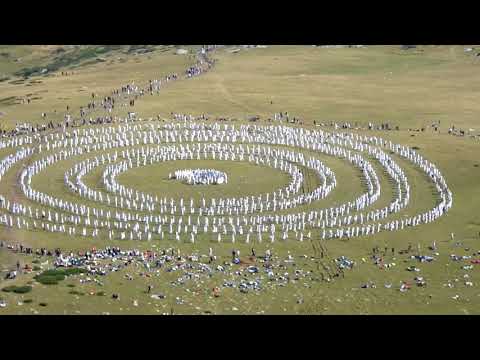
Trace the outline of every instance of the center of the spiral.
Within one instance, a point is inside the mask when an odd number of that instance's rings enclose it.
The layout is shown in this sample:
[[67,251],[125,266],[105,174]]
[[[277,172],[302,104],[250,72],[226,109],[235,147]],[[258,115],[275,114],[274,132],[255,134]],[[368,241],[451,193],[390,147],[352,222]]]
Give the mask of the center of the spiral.
[[192,185],[217,185],[226,184],[228,181],[228,177],[226,173],[213,169],[185,169],[183,170],[178,170],[173,173],[169,173],[169,179],[174,179],[179,180],[187,184]]

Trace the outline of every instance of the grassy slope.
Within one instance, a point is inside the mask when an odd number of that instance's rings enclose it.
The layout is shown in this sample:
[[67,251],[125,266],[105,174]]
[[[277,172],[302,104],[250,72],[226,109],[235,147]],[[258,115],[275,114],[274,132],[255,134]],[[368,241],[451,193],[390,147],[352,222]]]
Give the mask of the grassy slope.
[[[170,47],[159,46],[157,51],[136,56],[132,53],[127,54],[128,46],[119,50],[113,50],[101,54],[107,61],[81,66],[86,61],[73,61],[71,66],[67,66],[51,73],[48,77],[42,76],[32,76],[26,80],[13,83],[14,80],[0,83],[0,112],[5,113],[1,118],[3,128],[12,128],[17,123],[25,122],[36,123],[45,121],[40,117],[43,112],[47,113],[48,118],[58,122],[63,119],[68,105],[74,115],[78,116],[78,108],[91,100],[91,93],[95,92],[101,96],[109,95],[111,90],[120,86],[122,81],[129,81],[134,80],[140,83],[145,83],[150,79],[159,77],[174,72],[183,71],[191,61],[191,56],[176,56]],[[27,66],[45,66],[53,62],[51,55],[47,56],[45,50],[41,51],[37,50],[29,52],[29,58],[33,57],[35,61]],[[10,61],[0,62],[0,75],[2,66],[13,66]],[[22,98],[31,98],[31,104],[20,104]],[[74,60],[82,57],[78,55],[61,55],[65,57],[69,56]],[[69,76],[62,76],[60,72],[65,69],[69,71]],[[89,48],[84,51],[93,52],[95,48]],[[18,52],[27,50],[22,48],[14,50]],[[16,67],[7,70],[11,71],[20,69]],[[73,73],[71,68],[74,64]]]
[[[261,296],[224,293],[221,300],[214,301],[207,295],[195,296],[166,285],[168,276],[153,280],[156,288],[169,294],[166,304],[159,305],[159,312],[169,311],[172,305],[176,312],[198,313],[206,309],[222,313],[232,313],[232,305],[241,312],[294,313],[479,313],[477,288],[480,278],[477,267],[468,274],[475,287],[464,287],[462,264],[448,261],[449,254],[463,255],[465,246],[480,251],[477,245],[480,220],[475,199],[480,198],[478,158],[479,142],[468,138],[457,138],[444,134],[450,123],[466,128],[478,128],[476,116],[480,106],[475,100],[479,89],[478,64],[463,52],[463,47],[429,47],[423,52],[403,52],[391,47],[372,47],[365,49],[325,49],[288,46],[245,51],[236,54],[218,53],[219,63],[213,72],[195,80],[179,82],[164,91],[160,98],[148,97],[138,102],[138,112],[144,116],[173,111],[238,116],[249,114],[269,115],[275,111],[287,111],[306,119],[376,121],[389,120],[403,128],[424,126],[438,119],[442,120],[441,134],[426,133],[394,132],[377,134],[399,143],[420,146],[419,152],[435,163],[443,172],[454,194],[454,206],[447,216],[432,224],[396,233],[384,233],[374,237],[349,241],[331,241],[328,246],[332,256],[346,255],[361,264],[344,279],[331,284],[319,284],[308,290],[302,284],[269,291]],[[55,288],[36,286],[32,294],[38,302],[47,301],[50,305],[46,308],[32,307],[43,313],[74,313],[127,312],[156,313],[157,307],[143,292],[148,281],[138,277],[132,282],[126,282],[119,273],[108,280],[102,289],[109,293],[117,291],[122,294],[122,302],[113,304],[109,298],[85,296],[76,299],[63,284]],[[108,66],[103,63],[80,70],[72,85],[69,80],[50,78],[40,85],[71,98],[74,105],[86,100],[91,89],[102,92],[119,83],[119,73],[127,73],[132,79],[149,78],[161,61],[162,69],[176,66],[179,57],[159,56],[136,63],[133,59],[125,63]],[[435,240],[439,247],[440,259],[432,264],[418,264],[399,256],[394,260],[398,266],[384,272],[361,260],[375,245],[404,249],[410,243],[425,248]],[[408,212],[430,207],[432,203],[429,186],[416,170],[408,167],[406,171],[412,185],[412,204]],[[344,196],[348,198],[360,191],[359,183],[348,181],[352,173],[334,160],[331,165],[338,174],[339,188],[325,204],[329,205]],[[429,285],[426,289],[416,288],[405,294],[399,293],[398,285],[401,280],[412,280],[415,274],[404,271],[411,263],[420,268]],[[39,245],[67,244],[61,236],[39,233],[18,232],[14,235]],[[311,245],[292,242],[276,245],[274,250],[284,256],[289,251],[296,254],[311,253]],[[104,240],[69,239],[69,247],[74,248],[105,244]],[[145,190],[159,190],[153,179],[160,179],[162,172],[152,171],[152,185],[142,181]],[[137,176],[125,174],[122,181],[135,187],[140,181]],[[229,257],[230,245],[214,245],[216,252]],[[378,289],[357,289],[366,280],[376,281]],[[177,296],[184,296],[192,305],[175,306],[173,299]],[[31,312],[29,307],[10,306],[6,312]],[[448,240],[451,231],[464,246],[457,248]],[[49,95],[38,109],[48,108],[55,96]],[[200,242],[194,246],[205,254],[210,243]],[[460,278],[453,289],[444,287],[445,281]],[[80,97],[74,90],[87,85],[90,90]],[[5,89],[0,84],[0,98],[11,94],[12,88]],[[125,242],[121,246],[149,247],[149,244]],[[140,305],[137,309],[130,305],[133,298],[139,298]],[[305,304],[296,304],[296,298],[299,294],[305,298]],[[18,108],[12,108],[12,114],[29,114]],[[203,288],[219,284],[220,279],[214,279]],[[189,251],[193,245],[181,244],[183,251]],[[250,247],[238,244],[244,255]],[[85,292],[92,287],[75,283]],[[269,244],[255,244],[260,252]],[[393,289],[383,288],[384,283],[394,283]],[[1,295],[12,301],[17,295]],[[451,299],[456,294],[462,297],[458,300]],[[51,187],[45,180],[41,186]],[[303,268],[313,268],[311,263]]]

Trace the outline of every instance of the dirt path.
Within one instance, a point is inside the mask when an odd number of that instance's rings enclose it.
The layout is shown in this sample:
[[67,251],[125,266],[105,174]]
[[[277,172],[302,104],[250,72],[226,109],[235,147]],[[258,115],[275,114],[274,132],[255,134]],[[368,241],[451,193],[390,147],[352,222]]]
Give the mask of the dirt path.
[[235,99],[235,98],[224,84],[223,80],[217,75],[215,75],[215,85],[220,91],[223,94],[225,99],[229,102],[239,107],[248,112],[250,112],[253,110],[251,108]]

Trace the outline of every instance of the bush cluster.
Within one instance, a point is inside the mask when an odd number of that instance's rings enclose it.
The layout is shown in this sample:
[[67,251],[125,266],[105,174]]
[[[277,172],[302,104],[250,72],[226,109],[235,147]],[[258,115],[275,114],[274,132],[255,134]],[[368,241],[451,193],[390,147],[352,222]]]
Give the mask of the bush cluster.
[[85,273],[86,271],[85,269],[77,268],[70,268],[66,269],[59,269],[47,270],[38,275],[33,278],[40,283],[46,285],[55,285],[62,281],[67,277],[72,275],[76,275],[81,273]]
[[85,293],[75,290],[71,290],[69,293],[69,294],[74,295],[84,296],[85,294]]
[[19,294],[24,294],[32,291],[32,287],[30,286],[17,286],[11,285],[13,286],[8,286],[2,289],[2,291],[7,292],[13,292]]

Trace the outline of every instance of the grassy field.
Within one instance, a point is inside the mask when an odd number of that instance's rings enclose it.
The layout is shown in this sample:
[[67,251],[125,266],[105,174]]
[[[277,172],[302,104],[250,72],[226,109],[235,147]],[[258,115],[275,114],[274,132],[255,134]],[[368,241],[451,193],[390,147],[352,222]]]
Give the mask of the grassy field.
[[[70,65],[46,76],[35,76],[25,79],[21,77],[15,80],[1,83],[0,96],[0,112],[5,113],[0,119],[5,129],[10,129],[17,123],[29,122],[34,124],[43,121],[41,114],[46,112],[48,120],[62,121],[68,105],[71,109],[71,113],[78,117],[80,106],[85,106],[91,99],[91,93],[105,96],[110,95],[110,91],[119,87],[124,83],[135,81],[139,83],[145,83],[150,79],[177,72],[183,71],[192,60],[189,56],[177,56],[173,51],[163,52],[159,51],[136,56],[123,54],[117,51],[112,51],[106,61],[93,64],[75,67],[72,71]],[[32,102],[23,104],[20,101],[25,98],[29,98]],[[68,76],[60,75],[64,68]],[[36,58],[37,64],[41,60]],[[2,63],[10,63],[6,61]]]
[[[447,130],[452,125],[478,134],[480,63],[460,46],[427,46],[405,51],[396,46],[374,46],[356,49],[297,46],[271,46],[264,49],[249,49],[234,53],[224,50],[217,51],[214,56],[218,61],[212,71],[195,79],[178,81],[161,91],[160,95],[146,96],[136,102],[135,111],[142,117],[168,116],[170,112],[225,116],[242,119],[254,114],[267,118],[282,110],[302,119],[304,127],[313,128],[313,122],[346,121],[362,124],[388,122],[400,131],[357,131],[364,134],[374,134],[400,144],[419,147],[418,152],[437,165],[444,175],[454,196],[453,208],[436,222],[411,229],[345,241],[331,240],[327,244],[330,259],[344,255],[356,262],[354,270],[345,270],[345,277],[326,282],[302,279],[282,287],[272,283],[262,291],[245,294],[226,287],[219,298],[212,296],[211,289],[222,284],[226,276],[217,275],[175,287],[170,284],[179,274],[161,271],[149,278],[140,275],[143,269],[134,267],[98,279],[104,284],[79,282],[82,277],[71,277],[56,285],[41,285],[33,280],[34,274],[23,275],[13,281],[2,281],[0,286],[33,284],[33,292],[24,295],[0,292],[9,306],[0,310],[0,314],[137,314],[206,314],[480,314],[480,270],[476,264],[472,270],[461,269],[469,261],[451,261],[450,255],[472,255],[479,250],[480,218],[477,201],[480,197],[480,139],[447,135]],[[47,77],[32,77],[21,84],[0,81],[0,119],[3,128],[13,128],[17,122],[41,122],[40,112],[47,112],[52,119],[62,120],[67,103],[73,110],[89,101],[91,91],[103,96],[128,81],[143,82],[175,71],[180,72],[194,60],[190,57],[174,55],[174,49],[137,56],[112,51],[106,61],[77,67],[72,75],[62,77],[56,72]],[[221,161],[179,162],[135,168],[118,177],[120,183],[149,193],[198,198],[249,195],[267,192],[289,183],[288,176],[269,168]],[[285,243],[216,244],[207,236],[192,244],[167,241],[155,243],[76,238],[42,232],[10,231],[1,227],[0,238],[12,243],[21,242],[32,246],[78,250],[109,245],[143,249],[175,247],[185,254],[195,251],[206,255],[210,246],[220,258],[218,262],[228,261],[233,247],[248,255],[252,245],[260,255],[270,248],[281,259],[292,253],[299,269],[318,273],[318,263],[310,258],[314,253],[311,243],[291,240]],[[331,206],[356,197],[364,190],[358,172],[347,163],[327,156],[318,157],[336,173],[338,186],[327,199],[321,201],[321,206]],[[230,184],[220,187],[200,189],[164,180],[170,171],[190,167],[212,167],[230,174]],[[432,186],[420,171],[394,156],[405,171],[412,187],[411,204],[393,219],[433,207]],[[63,187],[63,174],[74,162],[63,161],[35,177],[31,184],[43,191],[70,200],[93,204],[72,194]],[[431,263],[422,263],[397,253],[411,244],[424,255],[433,253],[427,248],[434,240],[437,244],[438,259]],[[397,265],[383,271],[371,263],[370,254],[373,246],[396,248],[397,254],[386,256],[386,261]],[[29,67],[49,62],[50,50],[38,49],[36,53],[17,47],[15,56],[30,59]],[[0,191],[29,204],[15,189],[15,176],[21,167],[19,163],[3,178]],[[386,175],[375,165],[382,187],[382,196],[374,208],[389,204],[393,195]],[[399,292],[400,281],[413,281],[414,276],[423,276],[428,287],[414,287],[406,293]],[[17,256],[0,250],[0,269],[13,267]],[[13,74],[25,66],[1,60],[0,73]],[[84,179],[92,188],[102,189],[100,169]],[[154,300],[145,291],[148,284],[154,285],[154,293],[166,293],[165,300]],[[12,97],[20,98],[28,95],[39,98],[27,105],[12,103]],[[440,133],[434,132],[427,126],[440,120]],[[34,256],[20,256],[22,263],[32,263]],[[362,289],[361,285],[371,281],[377,288]],[[407,272],[406,268],[413,265],[420,269],[419,273]],[[111,300],[111,293],[121,293],[121,300]],[[425,132],[412,132],[407,129],[428,127]],[[126,110],[117,110],[117,115],[126,115]],[[125,273],[133,276],[133,280],[126,280]],[[33,301],[19,306],[26,298]],[[2,158],[10,150],[1,150]],[[185,302],[179,305],[176,298],[180,298]],[[455,242],[449,238],[455,232]]]

